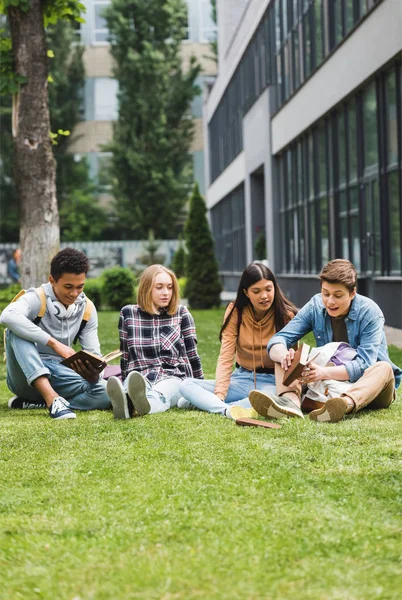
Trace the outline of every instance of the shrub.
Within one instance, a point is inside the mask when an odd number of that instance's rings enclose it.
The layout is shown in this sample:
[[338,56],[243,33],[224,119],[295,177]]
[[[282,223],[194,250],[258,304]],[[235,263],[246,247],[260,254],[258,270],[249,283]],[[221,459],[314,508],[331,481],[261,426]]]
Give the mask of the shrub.
[[124,305],[133,303],[134,299],[134,276],[130,269],[121,267],[114,267],[104,271],[102,276],[103,282],[102,295],[102,299],[106,306],[113,310],[120,310]]
[[16,283],[0,290],[0,311],[2,311],[13,299],[21,290],[20,284]]
[[196,183],[190,201],[190,208],[185,228],[186,244],[188,251],[186,266],[187,283],[186,288],[186,294],[190,307],[204,309],[220,305],[220,294],[222,287],[219,279],[217,262],[214,251],[214,244],[206,215],[206,205]]
[[94,278],[92,279],[87,279],[86,281],[84,290],[86,295],[90,298],[95,305],[97,310],[101,310],[102,298],[102,288],[103,282],[101,278]]
[[186,296],[186,290],[187,278],[185,277],[181,277],[179,278],[178,279],[179,288],[180,292],[180,296],[181,298],[185,298]]
[[174,272],[176,274],[177,278],[181,278],[185,276],[186,251],[185,250],[182,242],[180,241],[179,247],[175,253],[173,257],[172,262],[170,267]]

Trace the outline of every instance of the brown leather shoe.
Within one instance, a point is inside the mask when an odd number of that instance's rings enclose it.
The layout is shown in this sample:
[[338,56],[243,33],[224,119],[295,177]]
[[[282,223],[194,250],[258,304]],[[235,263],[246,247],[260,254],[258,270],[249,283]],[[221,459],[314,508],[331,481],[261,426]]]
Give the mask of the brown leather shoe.
[[327,401],[322,408],[313,411],[309,413],[309,418],[314,421],[319,422],[327,422],[334,423],[340,421],[344,416],[347,410],[347,401],[341,397],[332,398]]

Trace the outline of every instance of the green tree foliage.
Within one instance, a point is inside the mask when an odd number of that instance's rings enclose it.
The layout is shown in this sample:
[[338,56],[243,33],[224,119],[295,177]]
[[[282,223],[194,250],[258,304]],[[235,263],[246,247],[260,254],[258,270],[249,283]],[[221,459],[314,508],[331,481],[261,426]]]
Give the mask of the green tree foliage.
[[115,124],[113,140],[107,149],[113,152],[114,195],[117,201],[120,228],[124,237],[141,239],[149,229],[153,229],[158,239],[171,238],[187,198],[186,184],[191,163],[189,152],[193,131],[193,122],[189,117],[191,102],[200,91],[194,83],[201,69],[193,57],[186,73],[182,71],[181,44],[184,37],[185,11],[183,0],[113,0],[109,9],[105,13],[111,38],[111,52],[116,64],[114,74],[119,84],[119,118]]
[[[53,153],[57,163],[56,179],[57,197],[59,210],[61,237],[63,241],[95,240],[102,239],[107,222],[106,213],[96,200],[96,188],[90,180],[89,167],[86,160],[76,161],[73,155],[68,153],[68,148],[72,140],[71,136],[59,135],[53,149]],[[48,26],[46,34],[48,51],[48,68],[51,79],[48,86],[51,131],[66,130],[72,131],[81,119],[82,99],[85,75],[82,57],[84,47],[74,43],[76,39],[72,23],[64,20]],[[18,241],[19,231],[19,216],[18,203],[14,184],[12,168],[11,101],[11,96],[2,96],[0,113],[2,136],[0,178],[1,191],[0,200],[1,220],[0,241]]]
[[220,293],[222,289],[218,273],[218,267],[214,251],[214,244],[206,215],[206,204],[198,188],[198,184],[195,184],[190,201],[190,207],[185,229],[186,244],[188,251],[186,270],[187,277],[186,294],[190,307],[204,309],[220,305]]
[[180,239],[179,247],[175,253],[170,267],[174,272],[178,278],[183,278],[186,274],[185,268],[186,266],[186,252],[182,240]]
[[16,242],[19,238],[19,211],[18,200],[13,175],[12,159],[13,155],[13,142],[11,132],[11,96],[0,96],[0,129],[1,133],[0,156],[0,242]]

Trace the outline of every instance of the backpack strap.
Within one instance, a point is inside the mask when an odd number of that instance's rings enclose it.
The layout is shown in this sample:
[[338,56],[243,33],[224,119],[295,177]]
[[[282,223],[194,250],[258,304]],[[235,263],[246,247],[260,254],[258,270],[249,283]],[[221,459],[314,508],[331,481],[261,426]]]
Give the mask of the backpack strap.
[[[33,321],[33,323],[37,325],[45,314],[47,306],[46,299],[46,295],[44,290],[42,286],[38,288],[34,288],[39,297],[41,301],[41,303],[39,311],[37,316]],[[19,296],[19,295],[14,299],[16,300]]]
[[73,343],[76,344],[78,340],[81,333],[85,327],[91,316],[94,308],[94,305],[92,301],[88,298],[86,298],[86,304],[84,312],[80,326],[78,331],[74,339]]
[[[40,299],[41,303],[39,311],[37,317],[32,321],[37,326],[44,314],[45,314],[47,305],[46,302],[46,295],[43,287],[39,287],[34,289],[35,290]],[[4,348],[3,359],[6,363],[6,336],[7,328],[5,328],[3,334],[3,340]],[[11,301],[10,304],[16,301],[26,293],[26,289],[22,289]]]

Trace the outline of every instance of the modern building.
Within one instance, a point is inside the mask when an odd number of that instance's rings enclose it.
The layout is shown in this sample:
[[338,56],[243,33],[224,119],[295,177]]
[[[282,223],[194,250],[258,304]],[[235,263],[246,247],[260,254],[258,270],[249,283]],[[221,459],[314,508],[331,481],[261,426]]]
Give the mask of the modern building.
[[[113,64],[108,41],[109,34],[104,16],[105,9],[110,4],[110,0],[81,0],[87,10],[83,16],[85,21],[77,32],[81,42],[85,47],[83,58],[86,74],[84,96],[83,119],[73,132],[73,141],[69,148],[70,152],[80,156],[86,156],[89,162],[91,175],[104,189],[104,202],[108,201],[109,182],[103,179],[106,171],[103,167],[109,160],[109,154],[102,150],[103,145],[112,139],[112,122],[117,119],[118,113],[117,95],[118,87],[117,81],[113,77]],[[210,0],[187,0],[188,29],[187,36],[183,41],[182,54],[184,66],[188,63],[191,55],[196,56],[202,66],[202,74],[196,83],[203,89],[205,83],[211,83],[215,77],[217,68],[210,49],[210,42],[216,38],[217,28],[211,17],[212,11]],[[193,157],[194,178],[199,182],[200,188],[204,191],[204,148],[202,118],[202,96],[198,96],[193,102],[192,113],[195,123],[195,133],[191,150]]]
[[225,290],[234,290],[241,272],[248,262],[256,258],[255,244],[259,236],[265,235],[268,261],[286,294],[299,306],[318,291],[317,274],[324,263],[333,258],[348,258],[355,264],[359,273],[359,291],[380,303],[389,325],[402,328],[402,0],[218,0],[219,75],[204,105],[204,119],[208,150],[206,161],[207,201]]

